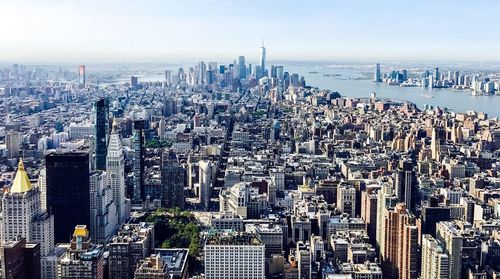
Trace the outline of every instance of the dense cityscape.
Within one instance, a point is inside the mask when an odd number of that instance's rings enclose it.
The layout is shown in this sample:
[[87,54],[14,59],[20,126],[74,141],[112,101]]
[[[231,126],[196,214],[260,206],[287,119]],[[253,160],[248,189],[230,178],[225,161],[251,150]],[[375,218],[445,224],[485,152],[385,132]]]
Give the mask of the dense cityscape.
[[[192,67],[164,71],[163,80],[144,82],[132,74],[126,82],[103,81],[103,74],[89,72],[84,64],[72,69],[32,67],[17,64],[0,70],[0,159],[2,195],[1,202],[1,278],[371,278],[500,278],[500,122],[482,112],[456,112],[442,108],[421,108],[410,102],[383,99],[372,93],[370,98],[344,98],[340,92],[318,88],[282,65],[267,65],[266,48],[261,46],[259,63],[254,67],[241,56],[229,64],[200,62]],[[379,65],[375,65],[373,81],[391,84],[431,87],[462,87],[489,94],[498,90],[498,79],[493,76],[460,75],[458,71],[440,74],[438,69],[410,79],[407,69],[382,75]]]

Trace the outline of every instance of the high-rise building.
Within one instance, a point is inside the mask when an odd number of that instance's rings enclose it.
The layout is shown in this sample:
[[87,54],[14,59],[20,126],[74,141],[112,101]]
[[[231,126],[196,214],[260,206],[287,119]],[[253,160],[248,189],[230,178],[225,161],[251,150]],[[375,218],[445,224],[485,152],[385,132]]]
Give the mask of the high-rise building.
[[139,88],[138,87],[138,77],[134,76],[131,76],[130,81],[130,87],[134,88],[135,89]]
[[439,73],[439,69],[437,66],[434,70],[434,74],[433,74],[435,81],[439,81],[440,77]]
[[340,184],[338,185],[337,194],[337,206],[340,211],[344,213],[348,214],[352,217],[355,217],[356,199],[356,190],[353,186],[346,184]]
[[459,231],[460,230],[454,223],[449,221],[437,223],[436,228],[436,239],[441,243],[445,253],[449,256],[449,272],[450,278],[461,278],[462,262],[462,253],[463,239]]
[[415,223],[415,217],[407,209],[403,203],[399,203],[393,210],[387,210],[385,216],[385,221],[384,250],[381,251],[383,272],[385,278],[392,278],[407,279],[416,278],[418,273],[418,242],[419,230]]
[[80,88],[84,88],[86,85],[86,74],[85,65],[80,65],[79,68],[79,86]]
[[413,169],[413,163],[409,160],[401,160],[396,172],[395,183],[395,192],[400,201],[405,203],[407,207],[410,211],[414,211],[418,203],[418,193],[417,180],[415,172]]
[[25,239],[22,238],[18,240],[13,240],[2,243],[0,250],[1,273],[0,271],[1,278],[6,279],[24,278],[37,279],[41,279],[40,250],[40,244],[36,243],[27,243]]
[[422,237],[422,249],[421,272],[421,279],[449,279],[449,258],[447,254],[443,250],[439,242],[430,235],[424,234]]
[[305,244],[304,242],[300,241],[298,241],[296,247],[296,255],[299,277],[300,278],[311,278],[311,273],[312,269],[311,262],[311,255],[309,243]]
[[205,247],[205,279],[226,278],[265,278],[265,249],[264,245],[258,238],[251,234],[231,233],[226,234],[218,234],[208,236]]
[[180,209],[184,209],[184,197],[185,175],[185,171],[183,167],[179,164],[177,157],[174,151],[171,149],[162,154],[161,182],[162,192],[161,197],[161,201],[162,207],[168,208],[179,207]]
[[262,44],[260,51],[260,61],[259,65],[260,69],[260,73],[259,77],[262,77],[266,75],[266,49],[264,46],[264,44]]
[[206,64],[202,61],[200,61],[198,67],[197,83],[198,85],[202,85],[206,83],[206,73],[207,69]]
[[246,78],[246,70],[245,57],[243,56],[239,56],[238,63],[238,76],[241,80],[242,79]]
[[90,224],[90,205],[89,164],[89,154],[85,152],[68,152],[66,153],[51,153],[46,155],[46,168],[47,202],[47,206],[54,216],[54,233],[55,243],[62,243],[66,242],[71,238],[71,234],[77,224]]
[[8,156],[11,158],[19,157],[21,140],[21,135],[18,131],[12,130],[9,131],[9,132],[5,134],[5,141],[8,152]]
[[90,234],[85,225],[78,225],[74,228],[73,237],[69,245],[62,245],[67,248],[65,253],[58,259],[57,266],[57,279],[70,279],[74,278],[87,279],[104,279],[104,260],[103,255],[104,251],[103,246],[93,244],[91,241]]
[[107,148],[109,129],[109,103],[107,98],[101,98],[100,100],[94,103],[94,108],[95,142],[95,170],[106,170],[106,160]]
[[144,182],[144,120],[134,120],[133,145],[134,154],[133,167],[134,180],[133,199],[136,201],[142,201],[145,199]]
[[52,252],[54,244],[54,216],[50,215],[47,211],[41,211],[40,192],[38,187],[32,187],[30,181],[24,168],[23,161],[20,159],[17,172],[12,185],[9,190],[4,192],[1,201],[2,214],[0,232],[1,242],[5,243],[12,240],[16,240],[20,237],[31,243],[40,243],[41,255],[46,256]]
[[168,86],[172,85],[172,71],[168,70],[166,70],[165,73],[165,82],[166,86]]
[[118,217],[117,208],[113,198],[113,192],[108,181],[108,173],[101,171],[91,172],[89,181],[90,185],[90,223],[89,225],[92,239],[97,243],[107,243],[111,238],[118,226]]
[[112,190],[114,200],[119,219],[117,224],[121,224],[127,220],[130,214],[130,201],[126,197],[125,172],[124,154],[119,134],[117,128],[117,124],[113,122],[113,128],[110,137],[106,161],[109,184]]
[[213,162],[207,160],[203,160],[198,162],[199,170],[199,201],[208,211],[210,208],[210,202],[213,184],[212,186],[213,169],[214,167]]
[[381,76],[380,64],[378,62],[375,67],[374,77],[374,81],[376,82],[380,82],[382,81]]
[[109,253],[108,263],[110,279],[134,279],[134,272],[139,262],[150,254],[154,246],[154,223],[145,223],[133,224],[124,224],[110,242],[107,246]]

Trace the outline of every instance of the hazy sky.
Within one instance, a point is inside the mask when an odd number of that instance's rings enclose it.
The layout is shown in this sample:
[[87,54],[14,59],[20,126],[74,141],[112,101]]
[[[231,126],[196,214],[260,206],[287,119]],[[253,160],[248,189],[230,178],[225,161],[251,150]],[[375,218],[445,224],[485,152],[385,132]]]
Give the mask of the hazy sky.
[[498,16],[500,1],[496,0],[330,0],[319,1],[293,0],[196,0],[0,0],[0,61],[47,61],[86,63],[91,62],[162,62],[204,59],[232,59],[244,54],[249,60],[257,60],[261,39],[265,41],[269,60],[363,60],[367,61],[412,60],[500,61],[500,23]]

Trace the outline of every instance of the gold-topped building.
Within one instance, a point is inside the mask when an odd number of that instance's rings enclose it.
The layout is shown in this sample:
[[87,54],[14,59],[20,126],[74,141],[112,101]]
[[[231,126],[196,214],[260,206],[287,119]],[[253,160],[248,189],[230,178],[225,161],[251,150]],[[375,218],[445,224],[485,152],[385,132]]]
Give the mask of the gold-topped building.
[[[54,250],[54,217],[46,211],[41,209],[40,192],[39,187],[33,187],[27,174],[22,160],[20,160],[15,178],[9,190],[5,191],[1,198],[2,211],[0,215],[0,246],[19,237],[26,239],[26,242],[35,243],[40,243],[40,249],[42,260],[42,270],[46,270],[44,263],[44,258],[52,254]],[[51,271],[47,270],[47,273],[54,273],[55,269]],[[42,278],[47,278],[43,275]]]
[[18,165],[18,169],[15,178],[11,187],[10,190],[11,193],[23,193],[27,192],[32,189],[31,183],[26,172],[22,159],[20,159]]

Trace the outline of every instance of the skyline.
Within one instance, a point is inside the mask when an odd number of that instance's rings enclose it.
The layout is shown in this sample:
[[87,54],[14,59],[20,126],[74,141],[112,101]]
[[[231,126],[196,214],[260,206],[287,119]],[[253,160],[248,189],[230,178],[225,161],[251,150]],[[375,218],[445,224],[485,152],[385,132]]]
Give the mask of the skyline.
[[258,50],[263,39],[267,50],[267,56],[275,60],[306,61],[395,61],[399,60],[428,61],[500,61],[500,56],[495,48],[500,42],[494,35],[495,20],[487,12],[500,8],[500,4],[489,1],[479,1],[474,3],[445,1],[434,3],[430,1],[421,1],[416,5],[409,3],[400,3],[397,7],[388,1],[363,1],[352,3],[317,1],[311,4],[296,1],[275,3],[216,0],[192,1],[166,1],[150,0],[139,3],[123,1],[47,1],[22,0],[3,4],[4,15],[0,20],[0,26],[9,26],[0,30],[0,36],[6,40],[0,45],[0,62],[14,61],[31,63],[54,61],[68,63],[102,63],[176,62],[196,60],[228,60],[243,55],[250,61],[258,61]]

